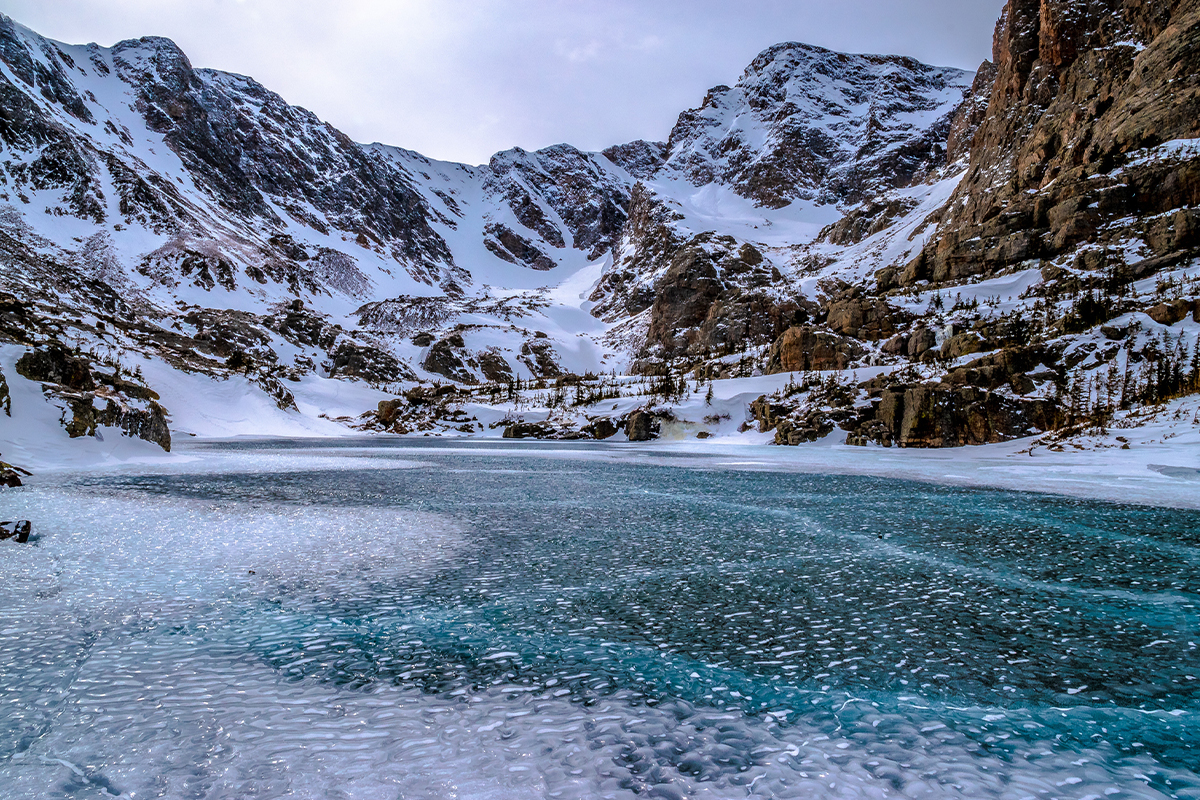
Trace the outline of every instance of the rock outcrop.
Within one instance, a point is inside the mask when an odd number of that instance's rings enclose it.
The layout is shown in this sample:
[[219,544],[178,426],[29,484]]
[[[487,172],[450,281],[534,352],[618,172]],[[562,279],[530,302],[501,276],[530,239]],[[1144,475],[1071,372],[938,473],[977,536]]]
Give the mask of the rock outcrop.
[[0,522],[0,541],[8,540],[12,540],[20,544],[24,544],[30,541],[32,530],[32,523],[27,520],[22,520],[18,521],[6,521]]
[[89,361],[72,353],[59,343],[53,342],[43,348],[36,348],[24,354],[16,363],[17,373],[27,379],[42,383],[46,393],[62,401],[69,413],[64,412],[63,424],[70,438],[96,436],[99,427],[115,427],[131,438],[139,438],[156,444],[169,453],[171,446],[171,436],[164,408],[157,403],[158,395],[148,387],[115,374],[107,374],[95,371]]
[[[586,252],[591,260],[601,257],[613,246],[627,218],[629,202],[629,186],[606,158],[564,144],[549,147],[531,154],[518,148],[497,154],[490,162],[487,190],[504,199],[508,208],[524,227],[540,235],[544,241],[557,248],[569,247]],[[545,269],[551,261],[517,257],[537,269]],[[566,239],[555,217],[560,220],[570,238]]]
[[773,345],[767,359],[768,373],[844,370],[865,351],[861,344],[849,338],[818,330],[808,325],[789,328]]
[[[892,442],[903,448],[936,448],[993,443],[1055,429],[1060,423],[1056,406],[1051,400],[1016,400],[973,387],[945,388],[938,386],[893,386],[884,392],[874,411],[873,420],[882,424],[882,432],[859,437],[874,438],[881,443]],[[873,418],[868,414],[864,421],[869,423]]]
[[31,473],[19,467],[0,461],[0,488],[16,488],[23,485],[22,477],[29,477]]

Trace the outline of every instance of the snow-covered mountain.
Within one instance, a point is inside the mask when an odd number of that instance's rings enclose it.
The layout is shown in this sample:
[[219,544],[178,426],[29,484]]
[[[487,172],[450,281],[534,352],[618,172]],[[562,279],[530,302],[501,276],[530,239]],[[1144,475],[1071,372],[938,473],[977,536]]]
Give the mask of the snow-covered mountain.
[[[52,43],[6,18],[0,24],[7,105],[18,112],[4,131],[7,227],[14,242],[54,262],[53,270],[8,269],[4,288],[29,300],[89,278],[105,282],[143,314],[166,321],[183,303],[202,324],[205,308],[264,316],[297,299],[344,330],[330,347],[369,346],[398,361],[378,382],[440,376],[467,381],[624,367],[620,352],[599,344],[605,324],[579,320],[589,310],[579,298],[610,265],[604,261],[625,230],[634,188],[691,209],[699,228],[723,227],[722,203],[741,207],[734,231],[764,224],[786,196],[806,197],[779,242],[787,245],[840,215],[831,201],[923,175],[945,161],[939,143],[970,82],[970,75],[897,58],[849,57],[797,44],[773,47],[756,60],[733,90],[718,86],[699,109],[683,113],[668,145],[637,142],[598,155],[561,144],[535,153],[507,150],[482,167],[436,162],[402,148],[359,144],[246,77],[195,68],[171,41],[149,38],[109,48]],[[310,352],[284,366],[300,371],[329,361],[331,353]],[[423,334],[463,345],[412,347],[399,339]],[[555,296],[564,283],[587,282],[573,298]],[[78,296],[74,302],[88,308],[96,298]]]
[[[1179,324],[1189,347],[1194,304],[1195,97],[1179,88],[1194,82],[1193,3],[1169,2],[1153,15],[1136,4],[1011,0],[997,31],[996,60],[974,74],[893,56],[847,55],[792,42],[765,49],[732,87],[720,86],[683,114],[665,142],[637,141],[589,154],[567,145],[499,153],[486,166],[435,161],[400,147],[360,144],[249,78],[193,67],[175,44],[152,37],[109,47],[61,45],[0,16],[0,406],[32,382],[43,387],[73,437],[110,428],[207,434],[329,429],[338,424],[409,430],[478,432],[482,421],[562,418],[537,432],[574,429],[600,416],[599,402],[617,397],[616,426],[669,394],[637,381],[732,380],[823,369],[877,380],[832,409],[828,399],[746,401],[736,425],[748,415],[784,443],[839,424],[852,438],[918,446],[987,441],[1064,425],[1072,418],[1060,411],[1075,375],[1092,364],[1128,371],[1145,349],[1145,328]],[[951,435],[913,432],[913,404],[944,402]],[[991,354],[1020,350],[992,381],[953,372]],[[554,411],[556,397],[522,395],[527,385],[577,387],[576,411]],[[1108,360],[1099,325],[1139,323]],[[934,386],[928,398],[889,400],[892,386]],[[599,375],[634,377],[640,389],[612,388]],[[461,388],[430,396],[418,384],[450,382]],[[1095,299],[1126,286],[1127,305]],[[1097,270],[1130,269],[1128,282]]]
[[947,134],[971,86],[973,75],[956,69],[930,67],[905,57],[848,55],[804,44],[784,43],[760,53],[734,87],[718,86],[711,90],[700,108],[682,114],[670,137],[660,175],[681,176],[696,186],[719,183],[762,206],[780,209],[799,199],[827,203],[859,200],[920,181],[945,164]]

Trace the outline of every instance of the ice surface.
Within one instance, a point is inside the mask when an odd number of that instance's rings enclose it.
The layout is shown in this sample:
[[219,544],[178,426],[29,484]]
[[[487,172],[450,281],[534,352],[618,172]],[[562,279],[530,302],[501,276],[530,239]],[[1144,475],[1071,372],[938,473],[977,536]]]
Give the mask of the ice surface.
[[377,442],[264,442],[188,449],[193,462],[88,476],[65,473],[4,495],[5,514],[35,519],[39,542],[0,550],[0,784],[5,798],[205,798],[882,797],[1195,797],[1200,785],[1196,772],[1200,518],[1196,513],[870,478],[782,473],[762,459],[596,447]]

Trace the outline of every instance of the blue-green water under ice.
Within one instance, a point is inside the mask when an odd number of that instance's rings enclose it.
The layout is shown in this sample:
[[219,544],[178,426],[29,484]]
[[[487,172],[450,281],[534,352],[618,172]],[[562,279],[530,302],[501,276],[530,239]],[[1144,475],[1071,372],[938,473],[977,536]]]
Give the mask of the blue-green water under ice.
[[212,447],[190,468],[62,478],[4,497],[42,532],[36,547],[0,550],[0,756],[0,797],[337,798],[711,797],[1200,797],[1200,513],[863,477],[823,476],[730,467],[716,455],[666,459],[635,450],[284,442]]

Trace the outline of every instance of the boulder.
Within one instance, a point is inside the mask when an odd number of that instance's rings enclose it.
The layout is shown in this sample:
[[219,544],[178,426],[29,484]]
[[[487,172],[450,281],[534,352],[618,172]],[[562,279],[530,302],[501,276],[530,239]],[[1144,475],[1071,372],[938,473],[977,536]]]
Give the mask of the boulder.
[[606,417],[602,417],[591,421],[580,430],[586,434],[597,440],[606,440],[614,436],[618,433],[619,429],[615,423],[610,419]]
[[646,442],[657,438],[660,428],[659,420],[648,411],[638,410],[631,413],[626,422],[626,434],[629,442]]
[[1176,324],[1189,316],[1200,316],[1200,303],[1193,300],[1178,299],[1172,302],[1159,304],[1147,310],[1147,315],[1157,323],[1169,326]]
[[458,389],[454,385],[448,384],[441,384],[432,386],[417,386],[405,392],[404,397],[414,405],[420,405],[433,404],[458,393]]
[[378,422],[385,426],[390,427],[398,419],[400,410],[407,405],[406,400],[396,399],[383,401],[378,402],[376,416]]
[[1121,341],[1128,337],[1130,330],[1128,326],[1118,326],[1102,325],[1101,332],[1109,341]]
[[895,334],[880,347],[885,354],[896,356],[907,354],[909,337],[903,334]]
[[14,539],[17,543],[24,544],[29,542],[32,529],[31,521],[25,520],[20,521],[6,521],[0,522],[0,541],[5,540]]
[[508,439],[523,439],[528,438],[545,439],[553,436],[554,430],[545,424],[537,423],[518,422],[506,427],[503,434],[503,438]]
[[941,355],[945,358],[953,360],[963,356],[981,352],[984,348],[985,344],[978,334],[968,331],[953,336],[944,342],[941,348]]
[[907,353],[909,357],[914,359],[919,358],[927,352],[935,347],[937,343],[936,336],[933,331],[923,326],[918,328],[909,336],[907,344]]

